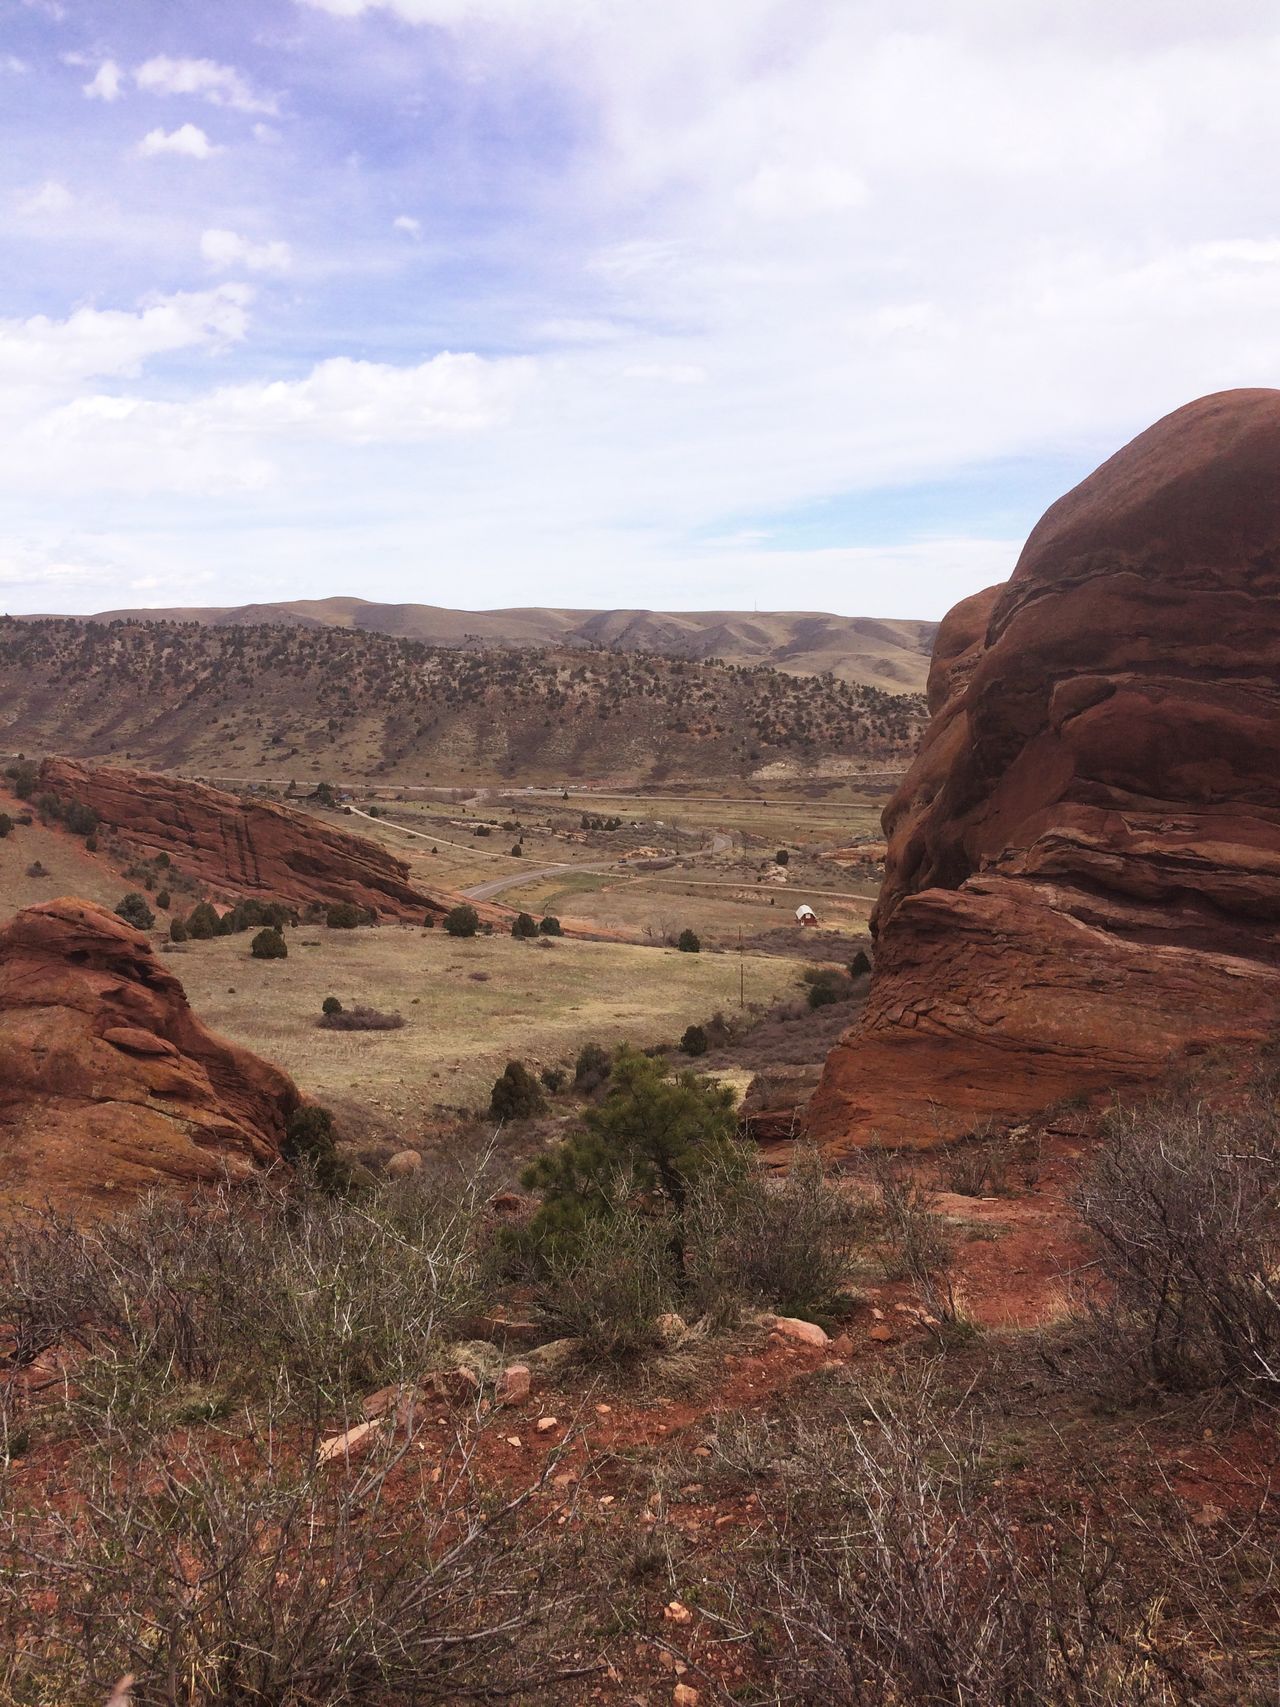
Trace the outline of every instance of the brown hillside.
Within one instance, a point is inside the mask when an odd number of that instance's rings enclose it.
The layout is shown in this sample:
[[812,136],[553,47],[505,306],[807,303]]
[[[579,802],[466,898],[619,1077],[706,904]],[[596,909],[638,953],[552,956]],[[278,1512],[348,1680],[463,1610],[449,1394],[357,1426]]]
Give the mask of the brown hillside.
[[11,751],[48,750],[219,774],[333,779],[382,773],[447,780],[462,774],[554,781],[584,777],[639,781],[769,774],[899,763],[912,753],[923,720],[920,700],[835,680],[629,652],[442,648],[364,631],[281,625],[211,627],[158,622],[109,624],[67,619],[32,622],[0,618],[0,742]]
[[418,604],[382,604],[349,597],[218,607],[107,611],[90,621],[180,621],[212,626],[240,626],[267,623],[376,632],[445,647],[574,647],[582,644],[696,659],[717,658],[729,664],[766,664],[793,674],[833,673],[838,679],[899,693],[923,691],[936,624],[928,621],[846,617],[822,612],[773,612],[609,610],[605,611],[536,607],[471,612]]
[[873,927],[880,933],[875,977],[863,1019],[830,1060],[812,1108],[812,1130],[835,1148],[872,1137],[919,1143],[969,1130],[989,1116],[1019,1118],[1059,1098],[1152,1079],[1178,1053],[1274,1038],[1280,997],[1280,390],[1246,390],[1205,397],[1158,422],[1051,508],[1031,536],[1009,584],[957,607],[941,628],[930,695],[935,717],[917,762],[885,815],[890,857]]

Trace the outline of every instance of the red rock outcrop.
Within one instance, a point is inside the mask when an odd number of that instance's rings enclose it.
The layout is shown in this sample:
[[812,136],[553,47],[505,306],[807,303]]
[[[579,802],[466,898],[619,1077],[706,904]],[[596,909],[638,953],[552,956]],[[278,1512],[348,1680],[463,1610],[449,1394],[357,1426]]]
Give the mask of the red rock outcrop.
[[810,1133],[833,1150],[871,1139],[918,1143],[959,1134],[988,1118],[1017,1119],[1062,1097],[1145,1083],[1183,1053],[1262,1040],[1280,1021],[1280,391],[1244,390],[1203,398],[1156,423],[1051,508],[1031,535],[1009,583],[967,599],[941,625],[928,690],[933,721],[914,766],[884,816],[890,856],[872,927],[878,938],[875,975],[864,1016],[832,1054],[810,1110]]
[[[43,761],[38,788],[65,801],[76,800],[94,809],[100,820],[147,854],[167,853],[185,873],[217,890],[299,906],[350,902],[388,917],[422,919],[428,912],[440,917],[462,899],[451,891],[422,889],[409,882],[409,867],[372,840],[331,828],[317,818],[265,800],[245,799],[191,780],[52,757]],[[503,909],[478,907],[481,916],[503,921],[510,916]]]
[[26,908],[0,929],[0,1201],[102,1207],[157,1184],[187,1186],[245,1178],[277,1159],[289,1116],[301,1101],[293,1081],[276,1067],[208,1031],[192,1011],[179,981],[162,966],[144,936],[101,907],[81,900],[61,899]]

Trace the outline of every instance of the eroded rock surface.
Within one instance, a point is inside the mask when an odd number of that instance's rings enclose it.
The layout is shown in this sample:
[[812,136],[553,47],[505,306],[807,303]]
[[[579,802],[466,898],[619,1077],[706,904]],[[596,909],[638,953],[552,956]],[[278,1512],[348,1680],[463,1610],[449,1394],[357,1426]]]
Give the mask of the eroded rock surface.
[[1030,537],[1010,581],[958,605],[939,630],[929,688],[932,723],[915,764],[884,816],[889,860],[873,924],[878,940],[875,977],[862,1019],[832,1054],[810,1110],[810,1133],[835,1150],[872,1139],[925,1143],[1074,1096],[1147,1082],[1181,1053],[1261,1041],[1280,1020],[1280,391],[1247,389],[1203,398],[1155,424],[1050,509]]
[[[351,903],[384,916],[422,919],[428,912],[440,917],[460,900],[450,891],[425,891],[410,883],[408,866],[367,837],[348,834],[313,817],[265,800],[247,799],[186,779],[114,767],[90,766],[65,758],[48,758],[41,767],[39,787],[65,801],[77,800],[94,809],[100,820],[148,854],[167,853],[189,875],[219,890],[297,905]],[[503,916],[501,909],[487,909],[494,917]]]
[[301,1099],[293,1082],[283,1071],[210,1032],[194,1014],[177,979],[162,967],[145,936],[96,904],[64,898],[24,909],[0,929],[0,1204],[52,1202],[61,1207],[109,1207],[155,1185],[189,1186],[242,1180],[277,1160],[287,1121]]

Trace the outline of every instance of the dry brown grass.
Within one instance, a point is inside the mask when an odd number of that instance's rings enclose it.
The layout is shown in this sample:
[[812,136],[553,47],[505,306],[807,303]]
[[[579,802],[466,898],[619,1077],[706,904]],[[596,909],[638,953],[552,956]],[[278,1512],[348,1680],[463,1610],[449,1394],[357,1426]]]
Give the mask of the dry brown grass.
[[[677,1039],[688,1024],[737,1002],[738,957],[688,954],[639,946],[557,939],[549,950],[500,935],[457,941],[440,932],[384,926],[355,932],[306,927],[288,932],[289,958],[274,962],[252,962],[243,937],[188,945],[166,958],[206,1023],[276,1061],[321,1101],[367,1101],[393,1115],[417,1113],[436,1103],[452,1108],[480,1106],[508,1059],[520,1058],[534,1068],[571,1061],[585,1039],[612,1045],[627,1039],[641,1046]],[[348,1005],[360,1003],[403,1013],[404,1029],[383,1034],[320,1031],[314,1021],[329,993]],[[746,956],[748,988],[770,1002],[795,988],[800,964],[776,957]]]

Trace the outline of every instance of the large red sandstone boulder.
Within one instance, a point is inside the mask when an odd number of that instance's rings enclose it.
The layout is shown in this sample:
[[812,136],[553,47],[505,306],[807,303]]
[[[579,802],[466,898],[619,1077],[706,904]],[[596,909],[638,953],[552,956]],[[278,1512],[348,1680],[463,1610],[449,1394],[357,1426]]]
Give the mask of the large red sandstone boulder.
[[0,929],[0,1201],[103,1207],[157,1184],[185,1186],[242,1180],[277,1159],[289,1116],[301,1100],[294,1082],[276,1067],[208,1031],[194,1014],[177,979],[162,967],[145,937],[96,904],[63,898],[27,908]]
[[[265,800],[245,799],[186,779],[113,767],[93,766],[57,756],[43,761],[38,789],[92,807],[101,821],[147,853],[168,853],[185,873],[217,889],[298,906],[350,902],[384,916],[421,919],[429,912],[440,917],[461,899],[450,891],[423,891],[409,882],[409,867],[370,839],[332,828],[315,817]],[[508,918],[503,908],[480,908],[482,916]]]
[[1030,537],[1010,581],[960,604],[940,628],[929,687],[932,722],[915,765],[884,815],[890,855],[873,925],[878,937],[875,977],[863,1018],[832,1054],[810,1110],[810,1132],[835,1149],[872,1138],[919,1143],[958,1134],[989,1118],[1016,1119],[1059,1098],[1149,1082],[1178,1055],[1220,1044],[1247,1045],[1273,1033],[1280,1016],[1280,391],[1247,389],[1203,398],[1156,423],[1050,509]]

